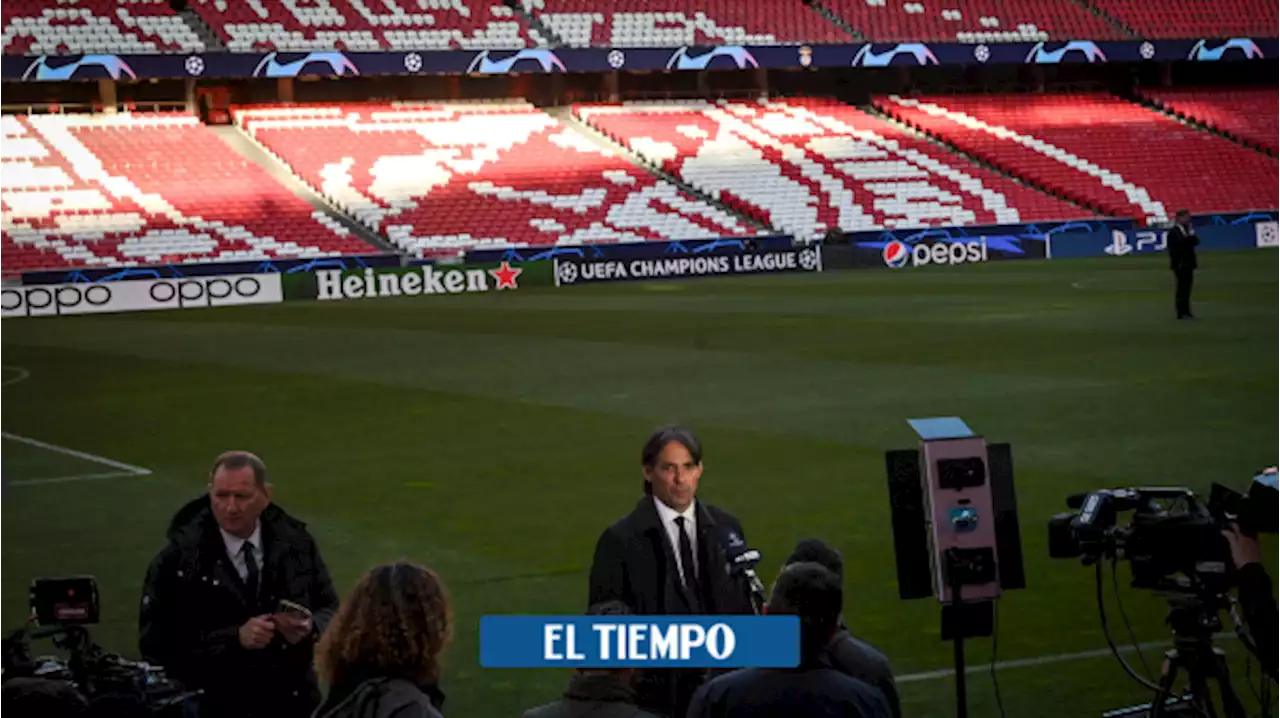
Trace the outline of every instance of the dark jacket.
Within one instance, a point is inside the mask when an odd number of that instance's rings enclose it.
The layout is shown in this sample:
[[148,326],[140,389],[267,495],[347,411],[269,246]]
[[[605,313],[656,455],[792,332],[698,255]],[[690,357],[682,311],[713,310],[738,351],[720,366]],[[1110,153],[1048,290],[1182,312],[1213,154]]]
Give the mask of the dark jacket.
[[774,669],[754,668],[741,670],[718,677],[704,685],[694,697],[687,714],[688,718],[770,718],[786,716],[803,716],[807,718],[889,718],[890,712],[880,692],[863,682],[831,668],[818,665],[791,669]]
[[617,676],[608,674],[576,674],[572,679],[561,700],[526,711],[521,718],[659,718],[654,714],[643,710],[636,705],[636,693],[632,688],[621,681]]
[[[168,542],[149,566],[145,580],[140,617],[140,650],[146,660],[163,666],[188,687],[203,689],[201,716],[233,716],[238,718],[308,716],[321,699],[312,665],[315,638],[326,628],[338,604],[338,597],[320,553],[305,525],[274,504],[267,507],[260,518],[263,553],[258,596],[251,598],[228,556],[206,495],[184,506],[172,519],[168,532]],[[313,611],[313,637],[291,645],[278,635],[265,649],[249,651],[239,644],[239,628],[251,617],[274,612],[281,598],[298,603]]]
[[822,660],[823,664],[864,682],[878,689],[883,696],[893,718],[900,718],[900,703],[893,674],[888,660],[884,654],[866,642],[854,637],[845,629],[840,629],[835,635]]
[[[613,599],[620,600],[640,615],[707,614],[754,614],[747,582],[730,571],[725,552],[726,544],[745,547],[745,536],[737,519],[725,511],[700,501],[696,503],[700,595],[692,599],[685,595],[672,546],[662,525],[651,495],[643,495],[631,512],[607,528],[598,539],[590,576],[589,605]],[[681,669],[653,669],[640,672],[636,686],[638,705],[651,711],[673,716],[682,715],[690,697],[706,677],[705,671]]]
[[419,687],[408,680],[377,678],[361,682],[351,687],[336,686],[332,688],[326,702],[314,713],[314,718],[443,718],[439,708],[443,705],[444,696],[437,687],[431,685]]
[[1194,270],[1198,267],[1195,248],[1199,243],[1199,239],[1193,234],[1188,234],[1180,225],[1176,225],[1168,231],[1166,237],[1166,250],[1169,255],[1171,267],[1174,271]]
[[1244,620],[1257,649],[1257,655],[1264,672],[1274,680],[1277,674],[1277,604],[1272,592],[1271,582],[1261,563],[1250,563],[1241,567],[1236,574],[1238,589],[1238,599],[1244,616]]

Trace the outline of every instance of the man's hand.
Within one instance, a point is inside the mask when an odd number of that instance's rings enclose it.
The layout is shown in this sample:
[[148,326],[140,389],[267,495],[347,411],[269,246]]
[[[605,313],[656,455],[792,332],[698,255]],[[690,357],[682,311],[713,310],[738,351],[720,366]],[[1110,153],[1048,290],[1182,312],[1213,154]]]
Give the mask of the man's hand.
[[310,619],[296,614],[284,612],[276,612],[273,616],[275,627],[289,644],[296,644],[309,636],[312,630],[312,623]]
[[1250,563],[1261,563],[1260,547],[1256,536],[1249,536],[1240,531],[1239,526],[1233,522],[1228,529],[1222,531],[1228,542],[1235,567],[1238,569]]
[[274,635],[276,627],[270,614],[264,614],[250,619],[239,628],[239,641],[242,647],[248,650],[260,650],[269,645]]

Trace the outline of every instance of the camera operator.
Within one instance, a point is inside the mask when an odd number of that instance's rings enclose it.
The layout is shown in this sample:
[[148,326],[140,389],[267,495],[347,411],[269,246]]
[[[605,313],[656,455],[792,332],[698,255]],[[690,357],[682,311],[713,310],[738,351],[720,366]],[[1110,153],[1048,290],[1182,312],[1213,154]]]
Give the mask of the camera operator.
[[163,666],[190,689],[203,689],[200,716],[299,718],[310,715],[321,699],[312,665],[314,640],[326,627],[339,601],[317,546],[304,524],[271,503],[271,485],[266,483],[266,465],[253,453],[227,451],[215,460],[206,495],[187,504],[172,518],[167,544],[154,559],[146,574],[140,616],[140,650],[146,660]]
[[1245,534],[1234,522],[1230,528],[1222,532],[1229,544],[1233,562],[1237,570],[1238,599],[1244,615],[1244,619],[1257,649],[1257,656],[1266,674],[1275,681],[1277,673],[1277,604],[1272,592],[1271,582],[1261,562],[1261,553],[1256,534]]

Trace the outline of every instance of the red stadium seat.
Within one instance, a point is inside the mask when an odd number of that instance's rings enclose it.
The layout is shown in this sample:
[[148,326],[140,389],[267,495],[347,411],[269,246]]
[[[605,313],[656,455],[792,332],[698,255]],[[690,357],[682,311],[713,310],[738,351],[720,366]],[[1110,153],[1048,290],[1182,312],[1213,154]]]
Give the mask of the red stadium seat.
[[968,162],[885,121],[835,101],[822,99],[791,99],[772,102],[688,101],[575,106],[574,113],[648,160],[680,175],[684,180],[740,209],[799,237],[815,237],[836,226],[847,231],[936,226],[994,224],[1087,217],[1090,213]]
[[1241,37],[1275,37],[1278,17],[1276,3],[1269,0],[1161,0],[1157,3],[1146,0],[1093,0],[1094,6],[1146,38],[1182,38],[1193,39]]
[[1230,134],[1244,141],[1275,152],[1280,151],[1280,144],[1277,140],[1277,129],[1280,125],[1280,92],[1273,88],[1149,89],[1141,91],[1143,96],[1170,111]]
[[204,52],[205,46],[194,31],[164,2],[130,2],[126,0],[72,0],[68,2],[54,2],[50,0],[4,0],[3,19],[4,53],[17,55],[76,54],[105,52],[138,54],[192,52]]
[[749,235],[755,232],[730,215],[690,197],[619,156],[601,148],[528,103],[506,103],[391,105],[377,103],[295,107],[237,109],[234,113],[241,126],[335,204],[409,253],[421,256],[452,255],[467,249],[512,246],[572,245]]
[[1005,170],[1113,215],[1155,221],[1168,221],[1177,209],[1186,208],[1194,212],[1243,211],[1275,207],[1277,159],[1187,125],[1137,104],[1101,93],[1036,95],[986,95],[909,98],[891,96],[875,100],[881,109]]
[[378,251],[272,179],[262,168],[240,156],[211,131],[189,116],[153,114],[144,116],[119,115],[110,117],[66,115],[3,116],[3,254],[5,271],[41,268],[136,266],[163,262],[366,254]]

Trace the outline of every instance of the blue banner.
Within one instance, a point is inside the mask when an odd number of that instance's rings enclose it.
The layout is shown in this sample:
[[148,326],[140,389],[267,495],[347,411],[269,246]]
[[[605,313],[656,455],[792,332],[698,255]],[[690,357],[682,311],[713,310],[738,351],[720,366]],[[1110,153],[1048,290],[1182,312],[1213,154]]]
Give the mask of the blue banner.
[[[1166,249],[1168,229],[1146,228],[1131,228],[1081,233],[1065,233],[1051,237],[1051,257],[1057,259],[1104,256],[1124,256],[1162,252]],[[1242,224],[1200,225],[1196,226],[1196,234],[1200,241],[1198,250],[1212,250],[1260,248],[1276,248],[1277,223],[1272,221]]]
[[3,56],[0,75],[5,81],[128,80],[170,78],[275,78],[439,74],[493,75],[531,73],[745,69],[765,69],[1011,64],[1052,65],[1056,64],[1167,61],[1205,62],[1278,59],[1280,52],[1276,38],[1207,38],[1203,39],[1100,42],[1085,40],[1023,43],[962,44],[958,43],[864,43],[787,46],[696,46],[653,48],[574,48],[464,51],[420,50],[367,53],[337,51],[144,55],[118,54]]
[[580,616],[491,615],[480,618],[480,665],[485,668],[583,667],[724,668],[757,667],[796,667],[799,663],[799,618],[787,615],[679,616]]

